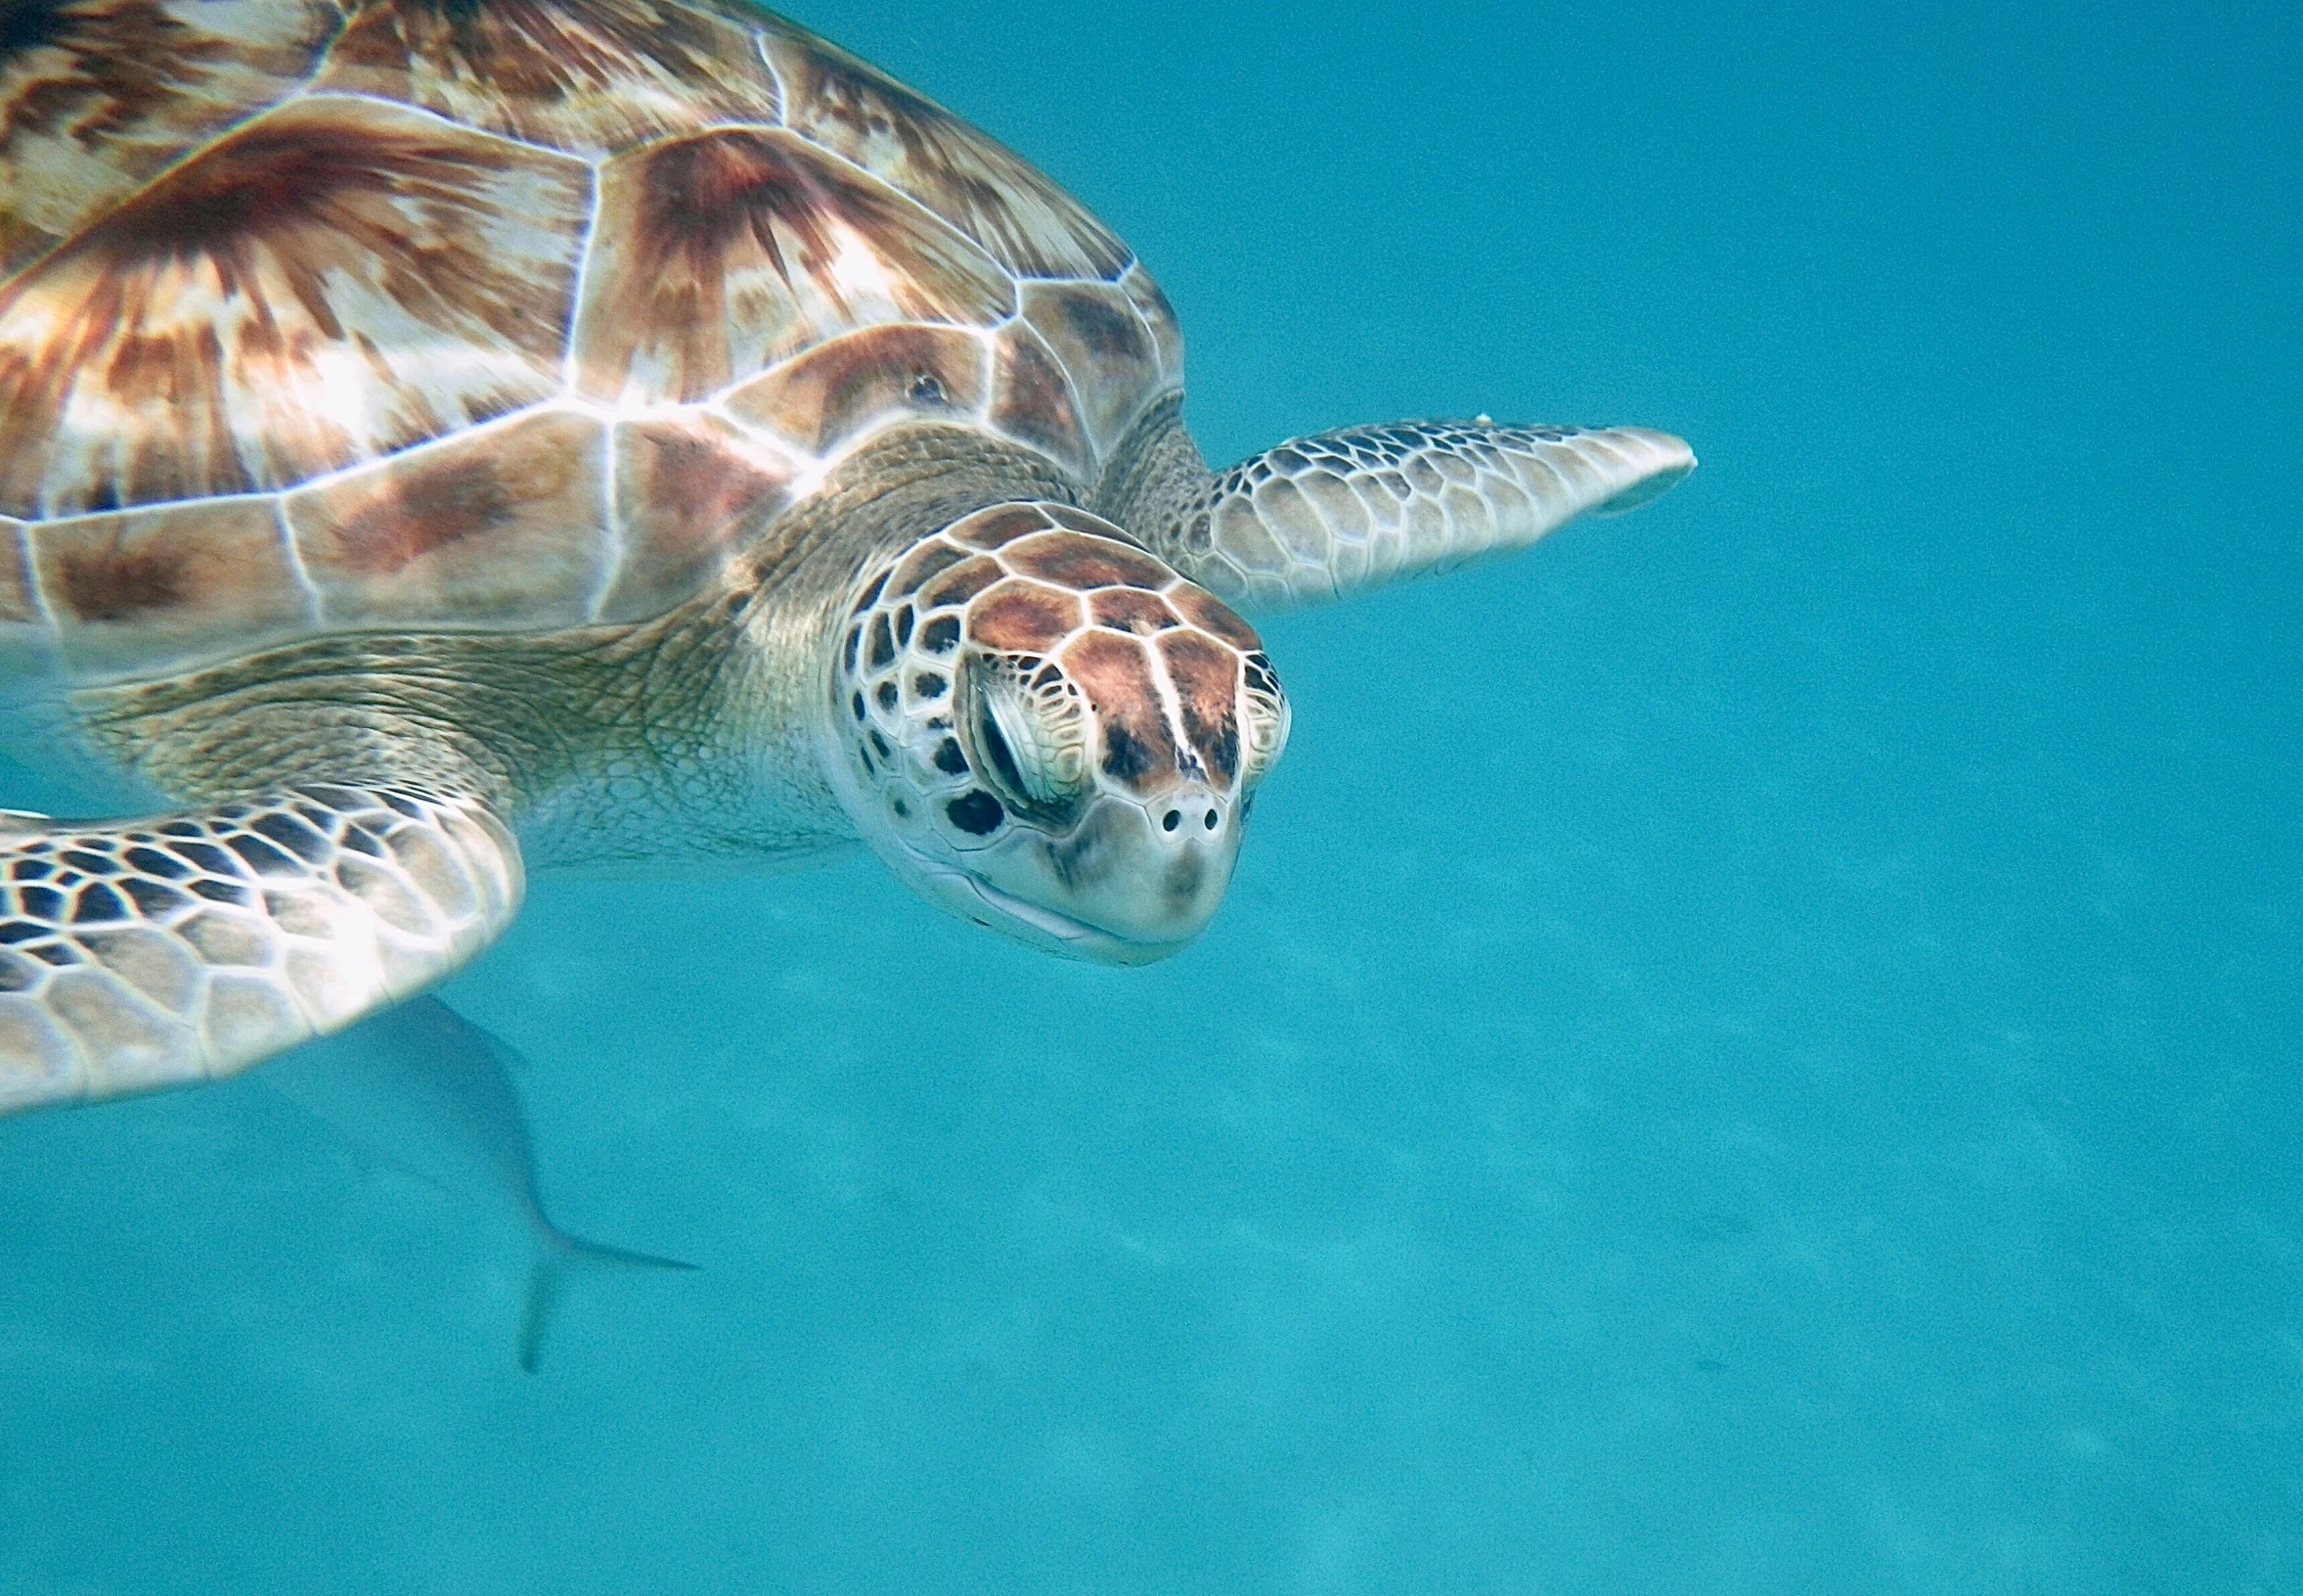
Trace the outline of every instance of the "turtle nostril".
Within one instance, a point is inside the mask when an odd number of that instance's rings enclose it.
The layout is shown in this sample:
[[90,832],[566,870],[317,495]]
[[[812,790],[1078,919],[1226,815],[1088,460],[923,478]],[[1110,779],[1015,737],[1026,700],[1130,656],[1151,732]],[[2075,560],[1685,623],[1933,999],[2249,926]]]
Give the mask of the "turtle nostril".
[[1168,832],[1174,832],[1180,824],[1181,818],[1179,811],[1171,809],[1167,811],[1162,820],[1162,829]]
[[1218,823],[1218,814],[1211,808],[1203,817],[1203,828],[1210,831],[1216,830]]

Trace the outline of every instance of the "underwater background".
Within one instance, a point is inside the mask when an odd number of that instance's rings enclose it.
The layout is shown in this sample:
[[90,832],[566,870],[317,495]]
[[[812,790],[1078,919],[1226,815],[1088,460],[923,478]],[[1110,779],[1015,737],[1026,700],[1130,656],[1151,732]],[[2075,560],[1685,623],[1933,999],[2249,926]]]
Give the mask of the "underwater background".
[[[1063,181],[1135,246],[1168,291],[1190,340],[1190,419],[1212,460],[1343,422],[1428,413],[1651,424],[1687,435],[1705,462],[1673,495],[1628,519],[1575,524],[1518,559],[1266,624],[1296,725],[1214,928],[1185,955],[1144,972],[1068,967],[939,915],[862,855],[809,875],[713,883],[539,882],[510,937],[444,993],[517,1049],[544,1192],[568,1228],[703,1266],[576,1281],[533,1377],[513,1364],[525,1244],[246,1083],[0,1124],[0,1590],[18,1596],[161,1592],[2303,1593],[2303,831],[2297,813],[2303,589],[2303,34],[2283,8],[1164,5],[819,0],[799,18],[970,117]],[[0,766],[0,805],[69,806],[27,772]]]

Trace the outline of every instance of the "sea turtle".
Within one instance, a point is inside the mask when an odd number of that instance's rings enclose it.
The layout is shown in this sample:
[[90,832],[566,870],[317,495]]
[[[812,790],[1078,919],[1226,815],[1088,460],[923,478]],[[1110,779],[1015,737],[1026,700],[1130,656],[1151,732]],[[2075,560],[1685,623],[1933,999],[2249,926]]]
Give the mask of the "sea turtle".
[[1125,965],[1167,956],[1202,929],[1226,887],[1249,801],[1288,737],[1280,683],[1240,610],[1314,603],[1525,544],[1575,514],[1644,503],[1693,466],[1682,441],[1644,429],[1412,422],[1305,437],[1212,473],[1181,424],[1182,345],[1166,301],[1128,248],[1041,174],[940,107],[780,17],[720,0],[12,0],[0,49],[0,679],[12,752],[104,778],[120,821],[0,816],[0,1111],[220,1078],[422,990],[485,949],[513,917],[530,867],[741,867],[863,841],[936,904],[1050,951]]

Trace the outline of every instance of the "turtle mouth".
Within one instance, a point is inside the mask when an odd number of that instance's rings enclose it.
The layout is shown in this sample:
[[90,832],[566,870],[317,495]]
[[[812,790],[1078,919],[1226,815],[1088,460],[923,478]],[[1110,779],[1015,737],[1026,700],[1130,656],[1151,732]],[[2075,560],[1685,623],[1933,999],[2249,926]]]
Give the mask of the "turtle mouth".
[[1149,964],[1164,959],[1186,946],[1189,939],[1166,942],[1140,942],[1118,936],[1108,930],[1009,893],[965,872],[936,872],[940,882],[957,885],[996,918],[988,921],[970,912],[967,904],[955,905],[969,917],[1047,951],[1086,962],[1128,966]]

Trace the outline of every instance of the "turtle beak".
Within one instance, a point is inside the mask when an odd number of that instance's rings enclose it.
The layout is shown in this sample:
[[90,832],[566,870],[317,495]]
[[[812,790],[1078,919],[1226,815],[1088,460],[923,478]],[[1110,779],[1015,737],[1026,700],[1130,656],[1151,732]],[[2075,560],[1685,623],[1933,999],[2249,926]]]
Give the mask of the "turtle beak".
[[1108,792],[1097,799],[1072,831],[1058,838],[1022,829],[971,859],[971,871],[942,873],[945,879],[931,884],[931,895],[954,912],[1058,955],[1113,965],[1149,965],[1180,951],[1203,931],[1224,896],[1236,858],[1239,830],[1235,802],[1191,782],[1149,804]]

